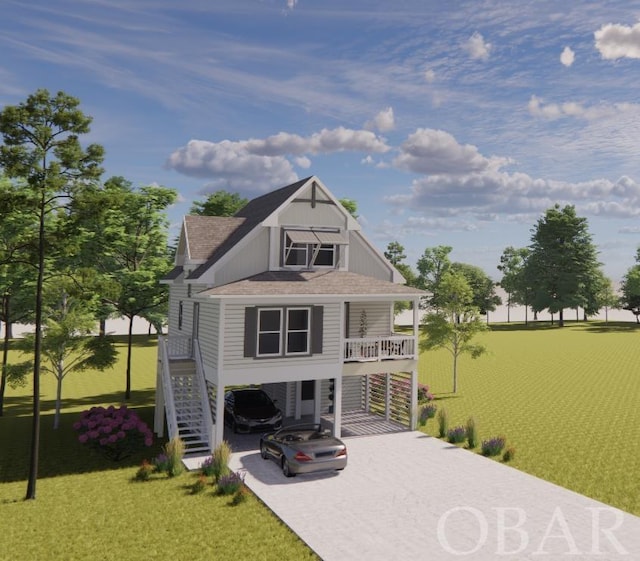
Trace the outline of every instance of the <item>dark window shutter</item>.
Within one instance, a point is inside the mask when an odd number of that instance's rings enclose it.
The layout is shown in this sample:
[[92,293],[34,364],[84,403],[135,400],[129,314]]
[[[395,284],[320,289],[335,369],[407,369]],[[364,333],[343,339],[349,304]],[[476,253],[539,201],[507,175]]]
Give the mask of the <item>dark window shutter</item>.
[[257,307],[246,307],[245,312],[244,346],[244,357],[256,357],[257,333]]
[[313,306],[312,311],[311,336],[311,352],[314,354],[321,354],[323,350],[323,306]]

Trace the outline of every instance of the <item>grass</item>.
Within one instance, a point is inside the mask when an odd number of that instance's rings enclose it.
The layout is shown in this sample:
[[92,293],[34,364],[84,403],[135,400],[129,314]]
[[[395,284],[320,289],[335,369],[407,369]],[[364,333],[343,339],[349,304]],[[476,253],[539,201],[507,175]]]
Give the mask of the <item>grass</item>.
[[[640,423],[640,354],[636,351],[640,329],[633,323],[606,324],[601,322],[571,323],[562,328],[545,325],[502,324],[494,326],[479,339],[488,347],[490,354],[474,360],[466,356],[459,361],[459,389],[457,394],[452,394],[452,357],[444,350],[423,352],[419,368],[419,381],[429,385],[439,408],[446,407],[451,426],[462,425],[471,414],[475,417],[481,441],[499,435],[506,435],[507,445],[517,450],[511,466],[636,515],[640,515],[640,496],[637,476],[640,471],[640,439],[637,434]],[[437,437],[437,423],[429,421],[424,430]]]
[[[36,501],[25,501],[31,405],[30,388],[8,389],[5,401],[5,416],[0,418],[0,533],[3,545],[0,549],[0,561],[31,561],[35,559],[96,560],[108,561],[125,559],[134,561],[158,558],[201,560],[252,559],[256,560],[317,559],[311,550],[251,494],[243,504],[230,507],[231,497],[215,496],[213,486],[195,496],[190,490],[198,475],[186,473],[171,479],[154,477],[148,482],[132,482],[141,461],[159,454],[165,442],[159,441],[136,456],[115,464],[80,445],[71,426],[81,411],[93,405],[119,404],[123,401],[125,382],[125,346],[121,340],[119,347],[121,360],[113,370],[103,373],[91,372],[70,374],[63,386],[63,412],[60,429],[52,430],[55,388],[53,377],[43,376],[40,466]],[[152,424],[156,361],[156,338],[137,337],[133,356],[132,383],[135,390],[129,403],[148,424]]]

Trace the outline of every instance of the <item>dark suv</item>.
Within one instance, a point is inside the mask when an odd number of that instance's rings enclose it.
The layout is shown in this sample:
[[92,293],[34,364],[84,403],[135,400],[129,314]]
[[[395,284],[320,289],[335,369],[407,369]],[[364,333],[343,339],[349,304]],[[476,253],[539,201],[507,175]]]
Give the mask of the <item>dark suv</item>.
[[234,432],[250,432],[254,430],[268,431],[281,429],[282,425],[282,413],[275,405],[271,398],[262,389],[254,388],[247,389],[236,389],[228,391],[225,395],[225,410],[224,414],[225,422],[231,426]]

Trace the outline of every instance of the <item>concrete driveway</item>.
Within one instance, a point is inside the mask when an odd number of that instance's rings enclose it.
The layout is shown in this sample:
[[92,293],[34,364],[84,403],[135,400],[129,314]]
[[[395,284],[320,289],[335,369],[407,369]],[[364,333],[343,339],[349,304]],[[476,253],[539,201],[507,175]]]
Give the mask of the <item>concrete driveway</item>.
[[629,560],[640,559],[640,518],[636,517],[481,456],[420,433],[408,432],[345,438],[349,453],[349,464],[343,472],[300,476],[290,479],[284,477],[275,462],[262,460],[255,448],[233,453],[231,468],[246,470],[246,482],[267,506],[325,561],[371,561],[535,559],[539,561],[562,559]]

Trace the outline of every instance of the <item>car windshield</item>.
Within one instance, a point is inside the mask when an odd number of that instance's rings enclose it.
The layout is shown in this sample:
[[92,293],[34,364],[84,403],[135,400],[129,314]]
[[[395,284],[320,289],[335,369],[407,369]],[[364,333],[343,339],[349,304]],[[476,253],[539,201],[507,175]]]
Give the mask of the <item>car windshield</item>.
[[267,394],[261,391],[243,391],[235,393],[235,405],[242,407],[259,407],[271,405],[271,401]]

